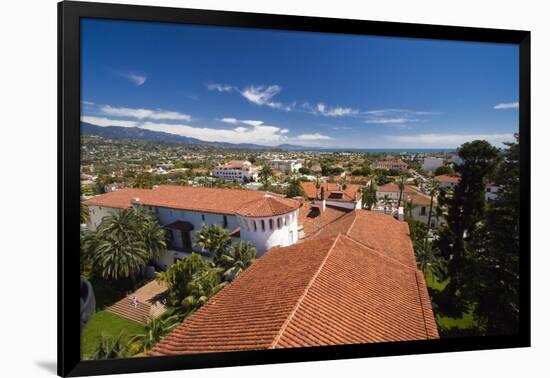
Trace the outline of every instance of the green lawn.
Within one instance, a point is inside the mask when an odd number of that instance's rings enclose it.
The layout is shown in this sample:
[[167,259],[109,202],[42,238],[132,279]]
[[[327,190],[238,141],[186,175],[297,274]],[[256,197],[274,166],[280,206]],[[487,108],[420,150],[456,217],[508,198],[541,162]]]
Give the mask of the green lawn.
[[[436,311],[436,321],[441,337],[450,336],[461,336],[473,334],[477,333],[478,325],[473,316],[473,306],[470,305],[466,311],[462,312],[461,316],[457,317],[449,316],[440,310],[441,311]],[[426,283],[429,289],[436,295],[442,292],[450,280],[440,281],[429,271],[426,275]]]
[[81,354],[83,359],[90,358],[98,344],[98,339],[102,332],[115,336],[119,334],[121,330],[125,330],[127,335],[131,336],[144,333],[144,326],[138,323],[104,311],[99,311],[94,314],[91,320],[84,329],[81,334]]

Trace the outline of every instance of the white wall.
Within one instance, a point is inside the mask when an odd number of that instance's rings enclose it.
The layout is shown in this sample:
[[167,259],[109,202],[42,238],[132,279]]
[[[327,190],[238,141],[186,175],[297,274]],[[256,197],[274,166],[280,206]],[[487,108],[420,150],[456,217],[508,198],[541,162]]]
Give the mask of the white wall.
[[[276,246],[287,246],[296,243],[298,239],[298,209],[291,213],[284,215],[273,217],[239,217],[240,227],[240,236],[242,241],[248,241],[253,244],[257,251],[257,256],[261,256],[269,249]],[[281,228],[278,227],[277,219],[280,219]],[[273,223],[273,229],[270,229],[270,219]],[[265,227],[262,231],[261,222],[264,222]],[[254,221],[256,226],[254,228]]]
[[89,205],[89,209],[90,217],[89,221],[87,225],[89,230],[95,230],[100,224],[103,218],[114,213],[118,213],[123,210],[118,208],[114,208],[102,206]]

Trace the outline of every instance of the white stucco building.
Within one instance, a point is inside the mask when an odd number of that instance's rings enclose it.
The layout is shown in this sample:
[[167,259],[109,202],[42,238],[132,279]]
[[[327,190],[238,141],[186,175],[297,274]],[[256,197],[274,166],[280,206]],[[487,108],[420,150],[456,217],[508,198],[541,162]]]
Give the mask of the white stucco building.
[[288,160],[278,159],[274,159],[269,161],[269,165],[272,169],[277,170],[281,172],[288,172],[286,171],[295,172],[302,168],[302,163],[297,160]]
[[423,170],[428,171],[434,171],[438,168],[443,166],[445,162],[446,161],[442,158],[434,157],[425,157],[423,161],[422,168]]
[[241,241],[250,242],[256,249],[258,257],[275,246],[287,246],[298,242],[298,213],[300,205],[298,201],[259,191],[162,185],[154,189],[124,189],[97,196],[87,201],[90,211],[89,229],[95,230],[104,217],[134,206],[143,206],[152,211],[167,231],[168,250],[156,263],[163,268],[168,268],[175,260],[188,256],[192,251],[207,254],[196,245],[196,235],[204,225],[217,224],[228,231],[235,242]]
[[247,161],[233,160],[221,165],[220,165],[213,170],[212,175],[217,178],[222,178],[227,181],[231,181],[236,180],[242,183],[245,178],[249,181],[256,181],[258,177],[258,167],[253,166],[251,162]]

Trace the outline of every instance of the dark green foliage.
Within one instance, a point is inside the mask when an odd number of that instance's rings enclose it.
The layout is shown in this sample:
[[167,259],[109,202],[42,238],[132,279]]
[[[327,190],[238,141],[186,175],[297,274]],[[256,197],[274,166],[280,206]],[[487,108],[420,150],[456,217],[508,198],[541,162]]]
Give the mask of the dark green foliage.
[[450,175],[454,174],[454,172],[453,168],[449,165],[444,165],[442,166],[437,168],[434,173],[436,174],[434,175],[443,175],[445,174]]
[[89,265],[94,273],[105,279],[135,278],[136,274],[151,260],[159,256],[166,248],[165,231],[152,214],[144,208],[131,208],[111,215],[104,218],[96,230],[85,233],[81,242],[82,259]]

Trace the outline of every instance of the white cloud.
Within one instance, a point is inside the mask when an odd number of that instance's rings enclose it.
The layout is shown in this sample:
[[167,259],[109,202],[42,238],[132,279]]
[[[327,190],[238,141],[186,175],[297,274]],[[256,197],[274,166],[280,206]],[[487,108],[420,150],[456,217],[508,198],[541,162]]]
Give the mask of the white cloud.
[[365,121],[364,122],[364,123],[371,124],[403,124],[408,122],[409,121],[414,121],[414,119],[409,119],[401,117],[402,118],[387,118],[369,119]]
[[408,145],[412,145],[416,147],[424,147],[428,148],[432,147],[451,148],[457,147],[464,143],[475,140],[485,140],[497,146],[501,146],[503,142],[509,142],[514,140],[513,133],[508,134],[422,134],[402,136],[386,136],[385,139],[401,144]]
[[271,108],[284,110],[288,111],[292,110],[293,106],[291,105],[285,105],[279,102],[272,101],[272,98],[281,91],[281,87],[277,85],[263,86],[254,86],[252,85],[239,92],[244,98],[253,103],[259,106],[267,106]]
[[519,106],[519,102],[513,102],[511,103],[500,103],[494,106],[493,109],[499,110],[506,109],[517,109]]
[[331,108],[322,103],[318,103],[314,113],[322,115],[328,117],[339,117],[350,116],[358,114],[360,110],[349,108],[345,108],[338,106]]
[[289,131],[289,129],[288,129],[284,128],[286,129],[281,129],[280,132],[282,134],[287,134]]
[[318,133],[314,133],[312,134],[302,134],[297,136],[296,139],[304,141],[311,141],[326,140],[330,140],[334,138]]
[[142,85],[146,82],[147,78],[146,74],[142,74],[134,72],[125,72],[120,75],[127,79],[131,82],[138,86]]
[[244,124],[250,126],[260,126],[264,124],[264,122],[260,120],[241,120],[231,117],[226,117],[219,120],[222,122],[235,125],[240,124]]
[[235,143],[254,143],[266,145],[275,145],[286,141],[287,137],[283,135],[281,128],[274,126],[265,125],[248,127],[244,127],[240,126],[233,129],[220,129],[201,127],[197,127],[181,124],[169,124],[149,122],[146,122],[140,125],[140,127],[148,130],[165,132],[200,139],[206,141],[211,141]]
[[206,86],[209,91],[226,92],[231,92],[236,88],[230,85],[215,83],[210,83],[206,85]]
[[138,126],[138,122],[134,121],[114,119],[104,118],[105,117],[86,116],[82,116],[80,121],[104,127],[111,126],[130,127],[134,127]]
[[168,120],[191,121],[191,117],[190,115],[172,111],[167,111],[158,109],[156,110],[137,108],[113,107],[109,105],[100,107],[100,111],[103,113],[112,116],[124,117],[128,117],[135,118],[141,120],[145,119],[160,120]]

